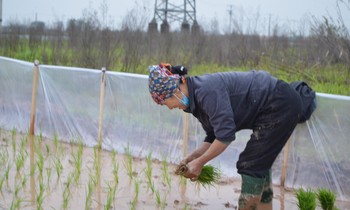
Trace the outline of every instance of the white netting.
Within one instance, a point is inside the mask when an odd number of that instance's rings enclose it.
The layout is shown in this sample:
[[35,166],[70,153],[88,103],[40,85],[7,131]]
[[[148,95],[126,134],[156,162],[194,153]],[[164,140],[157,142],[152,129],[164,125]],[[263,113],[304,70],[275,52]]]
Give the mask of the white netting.
[[[148,93],[147,76],[141,75],[111,72],[106,72],[106,78],[102,132],[103,148],[110,150],[114,149],[122,154],[127,146],[135,156],[145,157],[150,151],[156,159],[165,157],[173,162],[181,161],[183,150],[183,123],[184,113],[178,109],[170,111],[164,106],[155,105]],[[334,190],[340,199],[350,199],[350,161],[348,153],[350,149],[350,142],[347,136],[350,131],[350,97],[317,93],[318,107],[308,122],[298,125],[291,138],[288,156],[286,186],[296,188],[301,186],[314,188],[325,187]],[[83,140],[89,147],[97,144],[99,123],[101,78],[103,71],[88,69],[40,65],[36,109],[35,132],[51,138],[56,134],[62,141],[72,141]],[[0,57],[0,128],[10,130],[14,128],[23,132],[28,132],[29,128],[34,64]],[[239,154],[243,150],[251,132],[245,129],[237,133],[237,138],[225,152],[212,161],[212,164],[219,166],[227,176],[237,176],[235,167]],[[200,124],[194,117],[189,116],[189,134],[188,150],[192,151],[201,143],[204,137],[204,133]],[[275,183],[279,183],[281,175],[283,151],[277,159],[273,167],[273,177]]]

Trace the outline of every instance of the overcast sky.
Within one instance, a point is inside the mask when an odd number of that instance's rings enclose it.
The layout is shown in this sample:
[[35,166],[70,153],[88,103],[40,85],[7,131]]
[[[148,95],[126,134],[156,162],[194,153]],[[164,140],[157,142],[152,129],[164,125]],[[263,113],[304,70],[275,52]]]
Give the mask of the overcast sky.
[[[273,25],[278,24],[280,27],[284,25],[294,29],[302,26],[306,19],[310,20],[314,17],[321,20],[322,16],[337,18],[337,14],[336,0],[196,0],[197,22],[208,25],[213,25],[213,19],[217,20],[220,29],[229,27],[229,11],[232,10],[232,17],[235,21],[237,27],[246,27],[250,24],[256,25],[251,27],[259,27],[259,30],[266,30],[268,22]],[[35,20],[43,21],[49,24],[59,20],[65,23],[68,19],[75,18],[82,18],[84,10],[94,10],[101,14],[102,12],[101,6],[104,1],[108,7],[107,14],[109,24],[113,24],[115,27],[119,27],[123,18],[129,12],[134,8],[138,8],[138,12],[147,13],[150,20],[153,16],[155,0],[57,0],[3,0],[3,14],[2,12],[3,26],[12,21],[28,22]],[[343,7],[342,10],[344,20],[349,29],[350,23],[350,9]],[[183,4],[183,0],[168,0],[174,4]],[[260,26],[264,23],[264,27]]]

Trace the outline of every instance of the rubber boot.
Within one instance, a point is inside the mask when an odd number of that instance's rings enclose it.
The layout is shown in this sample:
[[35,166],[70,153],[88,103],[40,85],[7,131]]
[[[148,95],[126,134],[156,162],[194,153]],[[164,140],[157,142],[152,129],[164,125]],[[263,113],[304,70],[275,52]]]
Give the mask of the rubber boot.
[[258,205],[258,209],[261,210],[272,210],[273,191],[272,185],[271,170],[269,170],[269,171],[265,178],[265,181],[262,194],[261,197],[260,204]]
[[241,194],[239,198],[239,201],[238,206],[239,210],[257,210],[260,204],[265,182],[265,178],[257,178],[250,176],[242,174],[242,181]]

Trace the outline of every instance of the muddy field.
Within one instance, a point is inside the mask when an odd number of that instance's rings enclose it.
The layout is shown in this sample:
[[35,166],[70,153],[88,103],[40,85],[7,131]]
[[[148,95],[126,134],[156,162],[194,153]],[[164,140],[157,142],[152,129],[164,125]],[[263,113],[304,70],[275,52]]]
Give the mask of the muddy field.
[[[100,151],[96,148],[83,147],[82,142],[76,141],[74,145],[65,143],[56,138],[49,140],[38,136],[33,139],[36,146],[33,148],[34,160],[31,167],[30,137],[14,131],[6,131],[2,130],[0,134],[1,139],[0,154],[0,189],[1,193],[0,200],[0,209],[119,209],[232,209],[236,209],[240,190],[240,180],[226,177],[222,177],[219,183],[209,187],[204,187],[184,179],[174,174],[174,167],[166,157],[162,160],[154,160],[151,153],[144,159],[132,157],[129,148],[124,148],[125,154],[118,154],[112,151]],[[287,190],[274,186],[274,198],[273,203],[274,209],[289,210],[298,209],[293,191]],[[349,203],[337,202],[338,209],[350,209]]]

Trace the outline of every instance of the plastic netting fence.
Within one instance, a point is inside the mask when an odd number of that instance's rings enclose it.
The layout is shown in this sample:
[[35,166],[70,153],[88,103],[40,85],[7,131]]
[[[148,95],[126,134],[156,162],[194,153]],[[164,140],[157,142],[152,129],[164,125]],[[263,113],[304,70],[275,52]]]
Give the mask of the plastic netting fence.
[[[35,116],[35,133],[51,138],[57,134],[60,140],[70,142],[79,139],[84,141],[87,146],[95,146],[98,142],[99,123],[102,123],[102,145],[104,149],[117,151],[122,154],[128,145],[133,155],[145,157],[151,150],[154,158],[161,158],[165,157],[175,163],[181,160],[183,156],[183,136],[188,134],[188,151],[194,150],[202,141],[204,136],[201,126],[194,117],[189,116],[188,133],[184,135],[184,112],[177,110],[169,111],[166,107],[158,106],[152,101],[148,92],[147,77],[142,75],[111,72],[105,72],[105,91],[102,122],[99,121],[102,71],[98,70],[44,65],[39,65],[39,72]],[[318,107],[310,120],[303,124],[299,124],[290,139],[287,160],[285,186],[293,188],[304,187],[318,188],[323,187],[333,190],[340,199],[349,200],[350,196],[350,139],[347,135],[350,131],[350,97],[317,93]],[[8,130],[15,129],[22,132],[28,132],[30,122],[34,64],[4,57],[0,57],[0,128]],[[248,129],[237,133],[237,137],[227,150],[210,163],[219,166],[225,175],[230,177],[237,176],[235,164],[251,133]],[[273,167],[273,178],[275,183],[280,183],[285,152],[281,152]]]

